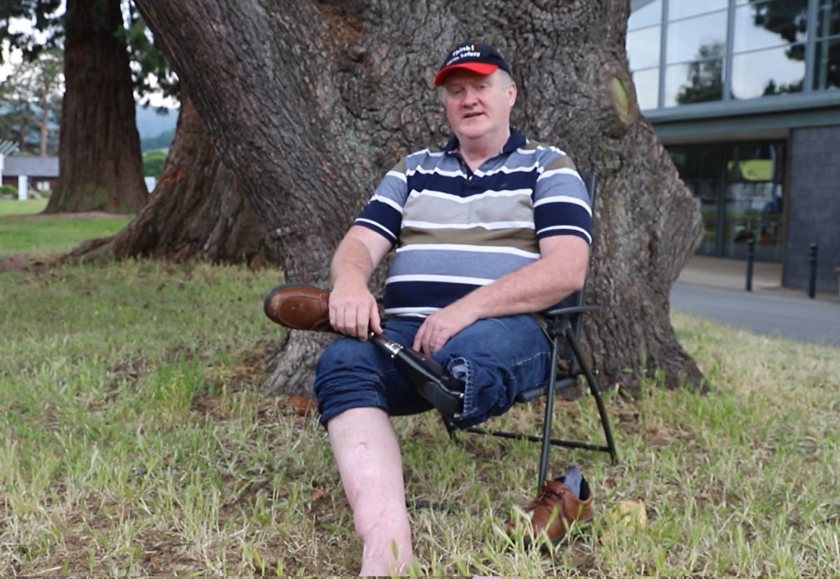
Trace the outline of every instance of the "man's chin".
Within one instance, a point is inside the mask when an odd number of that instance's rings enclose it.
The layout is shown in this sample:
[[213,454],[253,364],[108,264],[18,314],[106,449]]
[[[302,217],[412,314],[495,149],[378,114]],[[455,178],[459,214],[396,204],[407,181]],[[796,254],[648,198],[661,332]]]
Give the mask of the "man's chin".
[[459,140],[475,140],[484,137],[488,132],[486,127],[476,125],[463,126],[459,127],[458,134]]

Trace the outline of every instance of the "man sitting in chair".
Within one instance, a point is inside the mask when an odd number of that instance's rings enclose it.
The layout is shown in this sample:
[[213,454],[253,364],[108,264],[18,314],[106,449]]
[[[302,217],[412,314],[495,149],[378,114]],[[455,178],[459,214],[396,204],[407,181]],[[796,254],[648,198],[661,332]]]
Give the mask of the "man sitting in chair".
[[[441,151],[426,149],[410,154],[386,174],[336,250],[331,265],[332,292],[328,295],[328,327],[345,336],[328,345],[317,364],[314,391],[363,548],[361,572],[364,576],[398,573],[413,559],[410,524],[406,506],[400,447],[389,416],[419,413],[434,408],[394,366],[394,361],[368,339],[373,332],[425,354],[442,365],[462,386],[464,403],[452,420],[464,428],[508,411],[519,392],[549,381],[551,345],[534,313],[551,307],[584,285],[591,240],[591,211],[588,193],[570,158],[560,149],[530,141],[509,126],[517,91],[509,65],[493,47],[476,41],[458,45],[447,55],[434,80],[453,136]],[[373,272],[389,251],[397,248],[385,283],[383,320],[368,284]],[[311,288],[291,285],[270,298],[292,312],[296,299],[311,299]],[[323,318],[306,330],[327,328],[325,296]],[[296,320],[274,320],[296,327]]]

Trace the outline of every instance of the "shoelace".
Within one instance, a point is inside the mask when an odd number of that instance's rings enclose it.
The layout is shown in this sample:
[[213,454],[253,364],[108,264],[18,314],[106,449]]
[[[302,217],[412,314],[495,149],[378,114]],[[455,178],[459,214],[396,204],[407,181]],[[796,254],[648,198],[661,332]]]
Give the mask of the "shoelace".
[[541,506],[549,507],[550,508],[556,506],[557,503],[562,503],[563,495],[569,490],[565,487],[562,487],[558,492],[552,491],[546,484],[537,496],[537,497],[530,502],[525,510],[529,511]]

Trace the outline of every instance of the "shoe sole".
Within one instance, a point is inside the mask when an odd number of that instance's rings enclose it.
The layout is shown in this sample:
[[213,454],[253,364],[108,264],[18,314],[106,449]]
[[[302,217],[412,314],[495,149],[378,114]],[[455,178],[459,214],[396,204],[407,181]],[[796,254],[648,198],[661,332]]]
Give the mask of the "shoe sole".
[[[273,299],[279,291],[301,287],[314,288],[311,284],[293,283],[279,285],[269,291],[265,298],[263,307],[265,315],[274,322],[291,329],[309,331],[322,331],[329,332],[333,331],[328,318],[310,326],[312,327],[303,327],[297,324],[293,324],[282,321],[283,317],[272,315],[270,306]],[[318,303],[319,307],[321,298],[312,296],[308,298],[298,298],[301,299],[309,299]]]

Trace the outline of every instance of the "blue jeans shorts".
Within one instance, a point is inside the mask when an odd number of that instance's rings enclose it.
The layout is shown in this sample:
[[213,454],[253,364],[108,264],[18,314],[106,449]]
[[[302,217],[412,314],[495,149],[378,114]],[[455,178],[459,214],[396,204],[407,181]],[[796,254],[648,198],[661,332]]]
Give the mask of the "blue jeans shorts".
[[[465,383],[464,410],[456,424],[461,427],[471,426],[503,413],[511,407],[520,392],[549,382],[550,342],[533,316],[524,314],[479,320],[450,339],[433,358]],[[351,408],[376,407],[393,416],[416,414],[432,409],[431,405],[415,391],[408,379],[396,369],[391,358],[373,343],[342,336],[327,346],[317,363],[314,390],[318,402],[321,422],[324,426],[334,417]],[[388,318],[382,322],[384,336],[410,348],[423,318]]]

